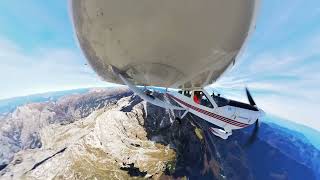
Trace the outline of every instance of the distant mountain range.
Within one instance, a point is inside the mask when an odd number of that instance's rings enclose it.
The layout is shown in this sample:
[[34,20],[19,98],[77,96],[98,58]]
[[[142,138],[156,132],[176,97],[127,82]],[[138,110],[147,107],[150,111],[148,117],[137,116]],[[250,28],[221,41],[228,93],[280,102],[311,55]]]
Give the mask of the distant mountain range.
[[276,124],[288,130],[287,133],[295,133],[293,134],[297,136],[300,135],[301,138],[304,137],[306,142],[310,142],[313,145],[318,149],[320,150],[320,131],[294,122],[289,120],[286,120],[282,118],[276,116],[270,115],[268,115],[262,120],[267,123],[271,123]]
[[[317,179],[320,179],[320,150],[315,147],[301,132],[295,131],[279,125],[268,121],[267,123],[265,122],[261,123],[259,133],[259,141],[264,142],[280,151],[281,153],[285,154],[288,158],[305,166],[313,170],[315,173]],[[248,134],[252,132],[252,127],[243,130]],[[279,159],[275,160],[275,159],[269,158],[271,164],[273,160],[278,163]],[[259,157],[264,156],[264,153],[252,159],[259,159]],[[258,149],[262,147],[256,145],[252,145]],[[249,150],[251,156],[256,153],[253,153]],[[257,150],[257,152],[263,152],[263,150]],[[263,162],[267,161],[265,158]]]
[[[91,171],[104,176],[109,166],[115,169],[111,172],[119,172],[120,177],[134,176],[155,177],[165,176],[180,177],[186,176],[192,179],[256,179],[263,180],[302,179],[306,180],[313,179],[320,180],[320,151],[316,147],[320,132],[309,128],[298,125],[274,116],[269,116],[262,120],[258,140],[250,147],[243,146],[252,132],[252,127],[235,131],[228,140],[223,140],[211,134],[208,130],[209,124],[195,116],[188,114],[181,125],[174,121],[175,114],[149,104],[144,104],[141,99],[124,90],[119,91],[102,88],[93,90],[89,89],[82,89],[41,94],[4,100],[0,100],[0,111],[3,115],[3,120],[0,125],[0,180],[2,174],[4,178],[11,176],[12,172],[24,173],[29,177],[36,177],[42,179],[47,175],[61,177],[68,175],[72,177],[91,175]],[[168,152],[162,145],[169,146],[176,151],[176,161],[172,164],[165,161],[166,157],[157,156],[161,162],[161,166],[167,168],[154,171],[147,167],[143,166],[143,163],[153,163],[152,159],[139,158],[138,154],[128,151],[134,154],[122,154],[126,157],[137,157],[136,162],[132,163],[130,159],[117,159],[119,154],[112,154],[120,147],[132,149],[141,149],[137,152],[154,152],[156,148],[159,153]],[[203,139],[199,138],[196,134],[195,127],[200,127]],[[133,135],[137,128],[147,139],[141,140],[142,135]],[[162,144],[153,148],[151,141]],[[66,169],[60,168],[58,164],[64,164]],[[112,120],[118,116],[122,115],[120,119]],[[89,168],[107,168],[103,170]],[[144,157],[148,157],[149,153],[145,153]],[[80,159],[83,164],[77,164]],[[109,126],[103,126],[106,122]],[[105,149],[110,145],[111,149]],[[46,168],[52,168],[48,172]],[[87,168],[87,174],[83,173]],[[69,167],[68,163],[74,166]],[[113,158],[113,162],[108,161]]]
[[21,106],[25,104],[39,102],[51,101],[55,101],[61,97],[64,96],[74,94],[80,94],[88,92],[89,91],[88,87],[83,89],[68,90],[64,91],[50,92],[45,93],[37,94],[26,96],[17,97],[6,99],[0,99],[0,114],[3,114],[14,111],[17,108],[15,107]]
[[[51,101],[55,101],[64,96],[75,94],[82,94],[88,92],[91,88],[85,88],[81,89],[68,90],[64,91],[50,92],[25,96],[17,97],[6,99],[0,99],[0,118],[1,114],[5,114],[13,111],[19,106],[30,103],[39,102]],[[288,129],[287,133],[294,133],[296,136],[300,134],[300,138],[305,139],[303,140],[308,141],[312,144],[318,149],[320,150],[320,131],[318,131],[309,127],[299,124],[293,122],[273,115],[268,113],[267,116],[263,118],[263,122],[276,124],[284,128]],[[153,89],[162,92],[166,90],[163,88],[152,87]]]

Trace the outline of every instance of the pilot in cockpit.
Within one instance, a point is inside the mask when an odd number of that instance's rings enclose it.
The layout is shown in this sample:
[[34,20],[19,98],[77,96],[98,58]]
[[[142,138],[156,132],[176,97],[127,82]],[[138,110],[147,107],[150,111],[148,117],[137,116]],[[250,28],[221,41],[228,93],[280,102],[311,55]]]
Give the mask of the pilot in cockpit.
[[201,97],[200,91],[194,91],[194,95],[193,99],[195,103],[200,104],[202,98]]

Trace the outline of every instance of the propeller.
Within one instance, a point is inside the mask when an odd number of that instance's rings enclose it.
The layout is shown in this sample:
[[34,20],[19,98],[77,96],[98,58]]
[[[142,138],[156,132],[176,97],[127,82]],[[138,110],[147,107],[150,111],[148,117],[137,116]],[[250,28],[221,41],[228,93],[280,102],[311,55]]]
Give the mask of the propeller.
[[259,119],[257,119],[255,123],[254,128],[251,135],[250,136],[247,141],[246,144],[247,147],[251,146],[256,140],[257,139],[260,126]]
[[247,97],[250,104],[251,105],[256,107],[256,104],[253,99],[250,92],[247,87],[245,88]]
[[[256,140],[258,136],[259,129],[260,125],[259,120],[258,118],[255,123],[254,128],[252,132],[252,133],[247,141],[246,146],[249,146],[253,144]],[[247,87],[245,88],[246,92],[247,98],[250,104],[251,105],[255,107],[256,109],[257,107],[257,106],[248,88]]]

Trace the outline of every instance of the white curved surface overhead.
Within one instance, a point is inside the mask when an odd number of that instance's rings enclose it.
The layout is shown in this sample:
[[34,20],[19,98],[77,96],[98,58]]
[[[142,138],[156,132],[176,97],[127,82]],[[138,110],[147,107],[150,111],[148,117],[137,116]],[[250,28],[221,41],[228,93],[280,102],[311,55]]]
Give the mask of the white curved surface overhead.
[[256,0],[130,0],[72,0],[71,5],[73,22],[79,43],[93,69],[106,81],[123,84],[117,76],[113,74],[112,67],[116,67],[120,72],[128,76],[135,84],[179,88],[198,88],[210,84],[219,77],[234,60],[244,43],[249,33],[256,7]]

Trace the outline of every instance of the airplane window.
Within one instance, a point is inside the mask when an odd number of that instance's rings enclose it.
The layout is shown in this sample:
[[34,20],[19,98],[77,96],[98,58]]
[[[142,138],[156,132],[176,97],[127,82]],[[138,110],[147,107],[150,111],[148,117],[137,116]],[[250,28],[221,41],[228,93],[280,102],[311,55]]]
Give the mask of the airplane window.
[[193,101],[198,104],[200,104],[202,96],[200,91],[194,91],[193,96]]
[[201,93],[202,97],[200,104],[207,107],[212,108],[213,108],[213,106],[211,102],[209,100],[204,93]]
[[225,106],[228,105],[229,101],[229,100],[220,96],[212,95],[212,97],[215,102],[218,106],[219,107]]
[[184,91],[183,94],[188,97],[191,97],[191,92],[189,91]]

